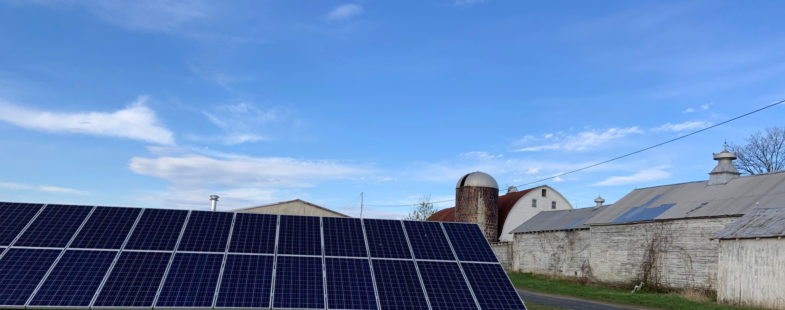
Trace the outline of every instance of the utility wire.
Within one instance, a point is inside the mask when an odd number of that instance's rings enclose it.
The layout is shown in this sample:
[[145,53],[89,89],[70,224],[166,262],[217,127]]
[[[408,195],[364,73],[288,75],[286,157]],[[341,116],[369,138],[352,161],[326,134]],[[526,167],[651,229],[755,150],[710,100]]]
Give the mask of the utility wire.
[[[579,168],[562,173],[553,176],[522,184],[515,186],[518,187],[525,186],[542,182],[566,175],[571,174],[585,170],[624,158],[653,149],[654,148],[680,140],[688,137],[728,123],[742,118],[762,111],[773,107],[780,104],[785,103],[785,99],[784,99],[746,113],[745,113],[718,123],[689,133],[681,136],[658,143],[651,146],[618,156],[599,162]],[[420,203],[416,203],[412,204],[390,205],[379,204],[381,205],[367,205],[365,206],[386,207],[395,207],[416,206]],[[448,202],[454,201],[454,198],[449,200],[431,202],[432,204]]]

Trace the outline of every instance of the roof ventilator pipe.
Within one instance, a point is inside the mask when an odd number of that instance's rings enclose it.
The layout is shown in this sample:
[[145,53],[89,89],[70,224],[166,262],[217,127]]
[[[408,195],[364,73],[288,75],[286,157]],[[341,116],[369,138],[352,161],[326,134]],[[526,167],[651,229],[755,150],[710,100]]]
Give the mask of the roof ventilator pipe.
[[219,196],[217,195],[210,195],[210,199],[211,203],[210,210],[214,212],[216,209],[217,202],[219,198]]

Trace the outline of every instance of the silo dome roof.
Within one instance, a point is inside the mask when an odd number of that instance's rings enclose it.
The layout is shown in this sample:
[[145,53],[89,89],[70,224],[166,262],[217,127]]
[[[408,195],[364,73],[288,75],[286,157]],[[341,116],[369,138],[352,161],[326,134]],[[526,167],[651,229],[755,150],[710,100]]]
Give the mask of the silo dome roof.
[[456,188],[465,187],[488,187],[498,189],[498,185],[494,178],[487,174],[483,172],[476,171],[468,174],[462,177],[457,183]]

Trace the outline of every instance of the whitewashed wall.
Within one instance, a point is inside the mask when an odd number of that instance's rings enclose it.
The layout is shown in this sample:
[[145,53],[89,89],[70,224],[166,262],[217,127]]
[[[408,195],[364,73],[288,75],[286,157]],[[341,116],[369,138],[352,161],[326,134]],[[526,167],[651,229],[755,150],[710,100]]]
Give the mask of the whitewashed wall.
[[[629,283],[642,279],[644,263],[651,261],[653,266],[652,276],[663,286],[675,288],[687,288],[716,289],[719,241],[709,239],[739,217],[725,217],[724,218],[684,219],[660,222],[632,224],[602,225],[593,225],[591,229],[590,266],[594,280],[613,283]],[[655,253],[654,259],[647,259],[647,252]],[[656,247],[654,251],[648,250]]]
[[512,252],[511,247],[512,243],[508,242],[500,242],[496,243],[490,243],[491,247],[495,254],[496,254],[497,258],[504,268],[509,270],[511,267],[511,260]]
[[719,301],[736,305],[770,308],[775,309],[785,309],[785,239],[768,238],[757,240],[753,239],[731,240],[720,240],[719,245],[719,251],[717,296]]
[[515,234],[514,245],[514,269],[518,271],[564,276],[574,276],[581,277],[588,276],[586,273],[589,262],[590,230],[579,230],[577,231],[567,231]]

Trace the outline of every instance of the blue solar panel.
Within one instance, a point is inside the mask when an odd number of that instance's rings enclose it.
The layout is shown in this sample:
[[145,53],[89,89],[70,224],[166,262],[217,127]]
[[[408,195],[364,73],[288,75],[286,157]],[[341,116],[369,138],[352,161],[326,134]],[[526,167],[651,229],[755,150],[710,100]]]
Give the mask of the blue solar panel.
[[258,255],[228,255],[224,269],[218,296],[216,303],[216,307],[232,308],[269,308],[271,288],[274,256]]
[[387,260],[383,260],[373,259],[373,271],[378,292],[380,305],[382,309],[429,309],[413,261]]
[[15,246],[48,247],[65,247],[76,231],[89,213],[92,207],[86,206],[64,205],[48,205],[25,232],[15,244]]
[[502,310],[507,309],[526,309],[517,292],[508,278],[505,272],[499,264],[462,263],[461,265],[471,285],[473,291],[482,309],[486,309],[491,310],[498,309]]
[[332,309],[378,309],[376,302],[372,278],[368,260],[364,259],[340,258],[326,258],[325,265],[326,274],[328,306]]
[[316,255],[322,255],[321,244],[320,222],[319,217],[281,215],[278,239],[278,254]]
[[324,309],[324,293],[322,259],[319,257],[305,257],[277,256],[274,295],[274,299],[273,303],[275,308],[319,309]]
[[265,253],[270,254],[274,253],[277,222],[277,215],[238,213],[236,215],[230,246],[230,252],[241,253]]
[[8,246],[32,218],[40,209],[44,205],[38,204],[14,203],[0,203],[0,246]]
[[469,288],[457,263],[443,262],[430,262],[418,261],[417,264],[425,286],[432,309],[436,310],[467,309],[477,309],[477,305],[472,297]]
[[407,234],[415,256],[418,259],[454,260],[456,259],[450,248],[440,223],[436,222],[414,221],[404,221]]
[[151,307],[169,261],[172,253],[148,252],[123,252],[115,265],[110,272],[109,277],[100,292],[93,306],[116,307]]
[[223,254],[203,254],[177,253],[161,290],[160,296],[155,307],[212,307],[215,292],[223,259]]
[[140,220],[135,228],[125,249],[160,250],[174,250],[175,246],[188,212],[183,210],[149,209],[145,209]]
[[326,217],[321,220],[323,220],[324,244],[325,255],[330,256],[341,256],[364,257],[368,257],[365,245],[365,241],[363,235],[362,224],[360,219],[343,218],[334,218]]
[[392,258],[411,258],[411,254],[400,221],[389,220],[363,219],[371,257]]
[[233,213],[201,211],[192,211],[182,238],[177,251],[225,252],[232,221]]
[[454,223],[442,223],[448,235],[454,249],[460,261],[470,261],[497,262],[497,259],[489,244],[478,225],[474,224]]
[[128,235],[141,209],[133,208],[98,207],[90,217],[85,225],[81,230],[74,241],[69,248],[87,248],[110,249],[120,249],[120,248]]
[[113,251],[96,251],[68,250],[58,262],[32,300],[30,305],[39,306],[59,306],[88,307],[94,295],[117,253]]
[[653,220],[672,207],[675,206],[675,203],[663,204],[656,207],[650,207],[663,195],[661,193],[642,205],[630,209],[612,221],[614,223],[623,223]]
[[23,306],[26,302],[57,257],[61,251],[57,250],[33,249],[10,249],[0,260],[0,305],[9,306]]

